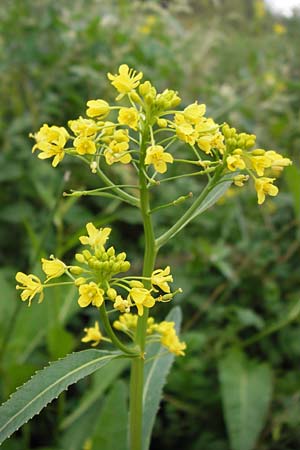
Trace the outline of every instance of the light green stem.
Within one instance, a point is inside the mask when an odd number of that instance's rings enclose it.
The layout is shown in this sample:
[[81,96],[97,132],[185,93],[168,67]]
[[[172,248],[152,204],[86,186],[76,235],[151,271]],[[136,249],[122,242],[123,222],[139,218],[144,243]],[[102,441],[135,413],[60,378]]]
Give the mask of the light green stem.
[[111,327],[110,322],[108,318],[104,302],[103,304],[100,308],[100,313],[101,321],[103,324],[108,335],[113,343],[122,351],[128,355],[135,356],[138,354],[136,349],[130,348],[123,344],[117,337]]
[[[129,446],[130,450],[142,450],[143,410],[143,397],[144,375],[144,367],[145,361],[144,357],[145,347],[148,312],[148,308],[144,308],[143,316],[139,316],[135,341],[141,352],[140,357],[133,359],[131,369],[130,394],[130,415],[129,419],[130,423],[129,436],[130,443]],[[144,162],[147,141],[149,136],[148,130],[145,130],[142,136],[141,145],[140,170],[139,172],[140,182],[140,206],[143,220],[145,243],[143,273],[143,277],[151,277],[154,268],[156,255],[155,245],[155,241],[150,211],[149,192],[147,186],[147,181],[144,172],[145,171]],[[152,288],[150,279],[143,282],[146,288]]]
[[158,238],[156,239],[155,243],[157,251],[170,239],[189,223],[194,214],[211,190],[216,184],[221,175],[217,170],[214,175],[210,180],[206,186],[190,207],[171,228]]

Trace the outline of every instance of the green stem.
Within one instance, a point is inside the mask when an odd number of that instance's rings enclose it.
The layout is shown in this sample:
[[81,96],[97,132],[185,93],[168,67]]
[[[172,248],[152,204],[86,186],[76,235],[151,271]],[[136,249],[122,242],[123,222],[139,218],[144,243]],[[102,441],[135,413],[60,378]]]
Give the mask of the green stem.
[[220,176],[219,171],[214,173],[214,177],[210,180],[206,186],[201,192],[194,202],[190,207],[171,228],[158,238],[156,239],[155,244],[157,250],[168,242],[168,240],[175,236],[181,229],[187,225],[192,218],[194,214],[201,204],[206,197],[217,182]]
[[108,318],[104,303],[103,303],[100,308],[100,313],[101,321],[103,324],[107,333],[111,340],[120,350],[129,355],[133,356],[137,356],[138,354],[136,350],[128,347],[123,344],[117,337],[111,327],[110,322]]
[[127,193],[121,189],[116,187],[115,186],[111,180],[101,171],[99,167],[98,166],[97,172],[99,176],[106,185],[112,188],[113,191],[125,202],[137,207],[139,206],[139,200],[135,197]]
[[[146,338],[147,321],[149,312],[148,308],[144,308],[144,314],[138,318],[137,331],[136,330],[135,343],[140,347],[141,356],[132,360],[130,388],[130,415],[129,419],[130,423],[129,437],[130,441],[130,450],[142,450],[143,410],[143,397],[144,375],[144,367],[145,361],[144,357]],[[144,229],[145,243],[143,272],[142,276],[150,279],[144,281],[145,288],[151,288],[151,283],[150,278],[154,268],[156,255],[155,244],[155,240],[150,210],[149,192],[147,186],[147,181],[145,175],[144,159],[146,151],[146,147],[149,136],[149,130],[145,129],[141,137],[141,151],[139,176],[140,186],[140,206]]]

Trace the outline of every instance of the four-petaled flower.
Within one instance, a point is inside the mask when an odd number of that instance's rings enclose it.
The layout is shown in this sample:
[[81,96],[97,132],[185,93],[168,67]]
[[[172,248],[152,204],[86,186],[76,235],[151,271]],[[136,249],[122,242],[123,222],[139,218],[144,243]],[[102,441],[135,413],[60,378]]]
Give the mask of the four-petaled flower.
[[95,323],[94,327],[84,328],[84,332],[87,334],[80,340],[85,343],[93,341],[95,341],[91,344],[93,347],[98,345],[102,339],[103,337],[99,328],[99,324],[96,320]]
[[91,100],[87,102],[88,109],[87,109],[86,113],[88,117],[92,117],[92,118],[96,117],[101,119],[105,118],[108,114],[110,110],[110,108],[109,104],[105,101],[101,99],[96,99],[98,100]]
[[164,270],[162,269],[158,269],[154,270],[151,276],[151,284],[159,287],[162,291],[166,293],[170,293],[170,288],[168,284],[169,282],[173,282],[173,278],[171,274],[170,273],[170,268],[168,265]]
[[117,90],[121,94],[117,96],[116,100],[120,100],[124,95],[129,93],[135,89],[139,84],[143,76],[142,72],[137,73],[134,69],[130,69],[127,64],[122,64],[119,68],[119,75],[113,75],[110,73],[107,74],[108,78],[111,82],[111,83]]
[[64,147],[69,137],[67,130],[63,127],[52,126],[50,127],[45,123],[35,135],[30,134],[30,137],[32,137],[36,140],[36,144],[33,146],[32,151],[33,153],[38,148],[41,152],[38,156],[38,158],[43,159],[54,157],[52,164],[53,167],[56,167],[63,158],[65,153],[64,151]]
[[95,154],[96,152],[96,146],[94,141],[87,137],[78,136],[74,141],[74,146],[77,153],[81,155],[90,154]]
[[152,296],[149,290],[143,287],[143,284],[141,283],[136,282],[136,285],[138,285],[141,287],[133,287],[130,291],[129,296],[134,302],[138,310],[138,316],[142,316],[144,311],[144,307],[149,307],[147,308],[153,307],[155,303],[155,299]]
[[174,160],[172,155],[170,153],[166,152],[165,152],[163,147],[159,145],[155,145],[148,147],[146,152],[145,163],[146,165],[153,164],[156,171],[160,173],[165,173],[167,170],[167,164],[165,163],[173,163]]
[[22,272],[18,272],[15,277],[17,282],[22,284],[22,286],[18,285],[15,287],[22,290],[21,295],[21,300],[24,301],[28,300],[29,302],[28,306],[30,306],[32,300],[35,295],[39,294],[38,304],[42,302],[44,297],[43,290],[43,285],[38,277],[32,274],[27,275]]
[[118,121],[121,125],[127,125],[134,130],[137,130],[139,115],[136,109],[132,107],[131,108],[123,107],[119,110]]
[[88,233],[88,237],[86,236],[82,236],[79,238],[80,242],[84,245],[89,245],[93,248],[98,249],[103,249],[103,247],[107,240],[111,232],[111,228],[105,227],[107,228],[103,228],[97,229],[91,222],[86,225],[86,228]]
[[51,255],[49,260],[48,260],[44,258],[41,259],[42,263],[42,269],[47,276],[47,278],[46,282],[54,278],[57,278],[64,274],[66,269],[66,265],[60,260],[56,258],[55,258]]
[[80,296],[78,300],[78,303],[80,307],[86,307],[91,304],[94,306],[99,307],[101,306],[104,300],[104,290],[100,288],[99,287],[95,282],[89,282],[91,283],[81,285],[79,288],[79,292]]
[[268,195],[272,196],[276,196],[279,192],[278,187],[273,185],[273,180],[274,182],[275,178],[262,177],[260,178],[256,178],[255,181],[255,187],[257,192],[258,200],[258,204],[262,204],[265,200],[265,196]]

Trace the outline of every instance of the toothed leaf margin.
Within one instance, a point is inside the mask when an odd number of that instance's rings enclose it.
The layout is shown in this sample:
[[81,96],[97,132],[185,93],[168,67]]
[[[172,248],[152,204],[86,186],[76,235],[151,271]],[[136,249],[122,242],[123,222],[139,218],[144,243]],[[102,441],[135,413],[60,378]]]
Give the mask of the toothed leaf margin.
[[30,380],[20,387],[17,390],[0,408],[0,444],[25,423],[38,413],[49,403],[56,398],[61,392],[65,390],[72,384],[101,368],[113,359],[120,357],[120,352],[110,352],[93,349],[89,349],[71,354],[62,359],[52,363],[32,376]]

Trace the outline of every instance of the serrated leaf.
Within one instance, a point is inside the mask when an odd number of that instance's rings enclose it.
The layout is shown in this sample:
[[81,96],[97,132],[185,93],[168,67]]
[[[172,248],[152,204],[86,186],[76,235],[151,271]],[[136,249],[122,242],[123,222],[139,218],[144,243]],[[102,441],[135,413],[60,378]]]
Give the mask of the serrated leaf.
[[[150,344],[147,348],[147,359],[154,358],[146,364],[145,363],[143,401],[144,412],[143,419],[143,450],[148,450],[150,443],[151,435],[162,394],[163,386],[165,385],[167,376],[169,372],[175,357],[174,354],[166,353],[167,349],[158,343]],[[175,321],[177,334],[179,332],[182,316],[181,311],[179,307],[175,307],[170,311],[165,320],[170,321]]]
[[40,411],[70,385],[99,369],[113,359],[119,357],[120,353],[89,349],[72,354],[60,360],[50,364],[49,366],[38,372],[25,384],[16,391],[7,402],[0,407],[0,444],[13,433]]
[[231,350],[219,363],[219,375],[221,386],[221,393],[225,420],[232,450],[251,450],[254,448],[260,433],[264,425],[271,399],[272,391],[272,373],[270,368],[267,364],[263,364],[248,360],[244,354],[238,350]]

